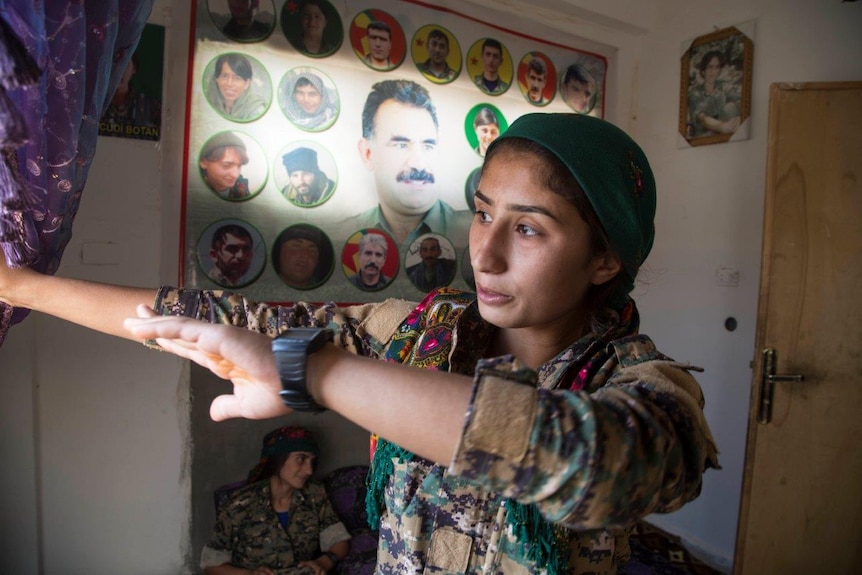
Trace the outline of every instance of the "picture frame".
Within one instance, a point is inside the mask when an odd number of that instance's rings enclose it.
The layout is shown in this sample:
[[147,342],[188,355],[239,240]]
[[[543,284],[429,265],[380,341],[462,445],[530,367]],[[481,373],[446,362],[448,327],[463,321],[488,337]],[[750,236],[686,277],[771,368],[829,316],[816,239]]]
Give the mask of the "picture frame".
[[683,43],[681,59],[679,124],[680,147],[697,146],[749,139],[750,126],[753,56],[754,44],[752,38],[753,24],[727,27],[696,38],[689,43]]

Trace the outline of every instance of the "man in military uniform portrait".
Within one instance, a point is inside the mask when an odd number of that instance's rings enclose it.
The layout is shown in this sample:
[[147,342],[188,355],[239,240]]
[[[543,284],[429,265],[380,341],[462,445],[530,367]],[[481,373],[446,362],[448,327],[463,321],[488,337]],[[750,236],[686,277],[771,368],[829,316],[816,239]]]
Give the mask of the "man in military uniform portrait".
[[358,253],[359,267],[354,275],[348,278],[351,284],[364,290],[375,291],[386,287],[393,279],[383,274],[383,268],[387,259],[388,243],[385,237],[381,233],[367,232],[361,238],[358,243]]
[[298,147],[282,156],[282,160],[289,179],[288,184],[281,190],[286,199],[299,206],[310,206],[317,205],[326,201],[334,191],[335,183],[319,168],[316,150],[306,147]]
[[408,277],[415,287],[425,292],[448,285],[454,277],[456,269],[456,260],[448,258],[444,258],[439,239],[433,235],[422,238],[419,245],[419,255],[421,259],[417,264],[407,267],[406,272]]

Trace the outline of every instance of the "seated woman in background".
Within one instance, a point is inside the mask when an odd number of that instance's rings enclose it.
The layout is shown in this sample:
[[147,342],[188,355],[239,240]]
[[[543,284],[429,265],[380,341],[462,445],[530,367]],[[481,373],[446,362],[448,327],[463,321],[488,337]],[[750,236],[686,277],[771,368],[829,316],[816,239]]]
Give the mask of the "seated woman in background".
[[319,449],[310,432],[298,425],[277,428],[265,436],[259,464],[249,473],[248,484],[235,492],[219,511],[212,538],[202,551],[201,566],[205,575],[230,575],[234,574],[271,575],[286,573],[285,569],[296,568],[297,572],[319,575],[331,571],[348,553],[350,536],[334,512],[322,485],[310,480]]

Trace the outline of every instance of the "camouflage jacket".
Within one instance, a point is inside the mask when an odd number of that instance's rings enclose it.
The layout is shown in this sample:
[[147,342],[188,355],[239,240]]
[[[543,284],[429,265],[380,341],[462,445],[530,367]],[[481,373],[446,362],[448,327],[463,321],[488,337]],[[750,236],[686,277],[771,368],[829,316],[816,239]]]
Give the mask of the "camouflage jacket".
[[[506,499],[536,506],[544,518],[562,527],[568,547],[568,574],[612,574],[628,557],[628,526],[648,513],[673,511],[700,494],[703,469],[717,466],[717,452],[704,416],[702,390],[689,372],[691,366],[673,361],[659,353],[649,338],[639,335],[607,342],[606,362],[593,366],[577,392],[565,387],[588,371],[570,347],[536,371],[526,369],[511,357],[481,360],[493,329],[479,317],[473,296],[444,288],[433,294],[420,305],[399,300],[342,308],[333,305],[272,307],[249,301],[232,292],[161,289],[154,309],[164,314],[180,314],[240,326],[274,336],[288,328],[303,325],[328,326],[336,331],[336,343],[355,353],[383,359],[397,345],[408,354],[403,363],[474,375],[473,395],[456,455],[448,468],[416,458],[395,460],[385,491],[385,509],[381,515],[377,573],[544,573],[526,554],[530,537],[507,520]],[[421,352],[428,349],[445,360],[429,361]],[[602,342],[593,333],[586,343]],[[423,326],[413,333],[406,325]]]
[[328,550],[336,543],[349,539],[349,535],[332,508],[322,485],[310,481],[302,490],[295,492],[288,528],[283,528],[271,503],[271,491],[268,479],[240,488],[219,511],[212,538],[202,551],[201,562],[202,569],[227,563],[245,569],[254,569],[261,566],[269,567],[280,575],[311,573],[309,569],[295,567],[298,562],[317,558],[323,550]]

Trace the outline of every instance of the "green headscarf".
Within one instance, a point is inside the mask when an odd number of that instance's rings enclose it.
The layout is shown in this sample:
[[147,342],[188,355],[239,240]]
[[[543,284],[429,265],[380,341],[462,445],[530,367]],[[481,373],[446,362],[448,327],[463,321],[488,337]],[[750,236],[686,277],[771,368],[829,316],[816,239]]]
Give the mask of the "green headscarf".
[[623,266],[623,276],[617,298],[624,296],[632,290],[637,272],[652,248],[654,237],[654,219],[656,207],[656,189],[654,177],[646,157],[640,147],[623,131],[609,122],[585,115],[556,113],[531,113],[518,118],[491,146],[508,138],[518,137],[533,141],[543,146],[559,158],[579,183],[594,210]]

